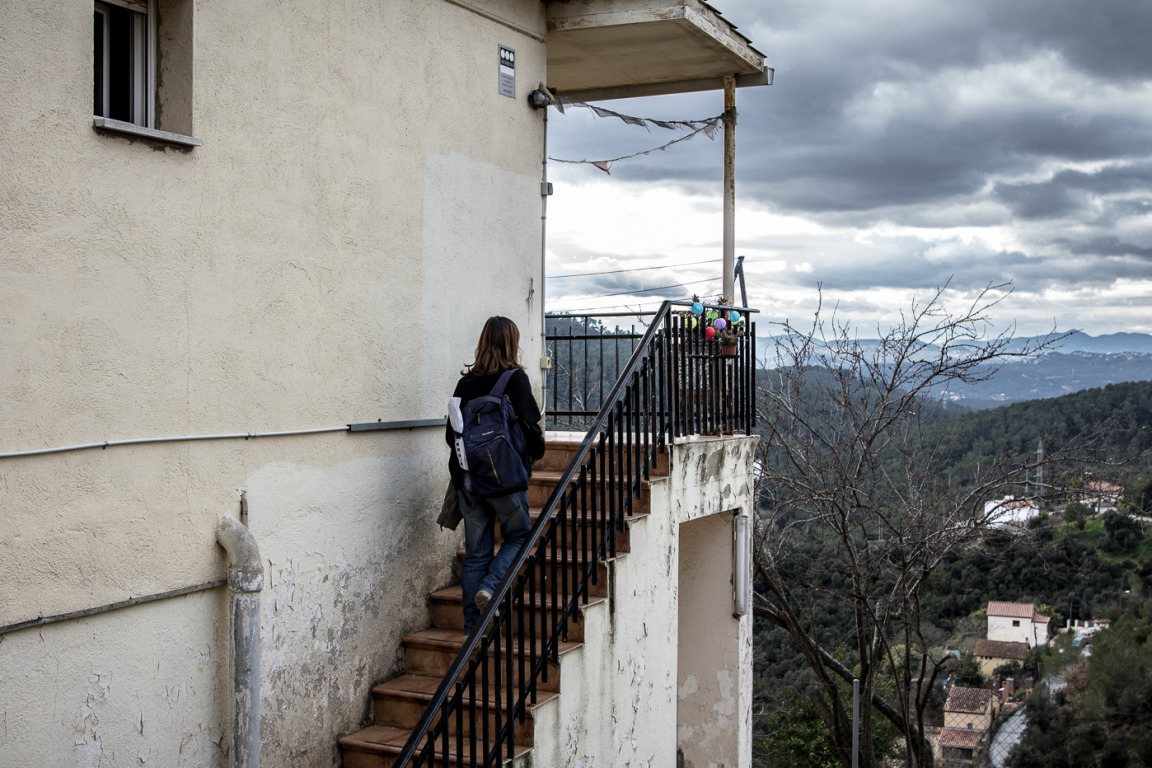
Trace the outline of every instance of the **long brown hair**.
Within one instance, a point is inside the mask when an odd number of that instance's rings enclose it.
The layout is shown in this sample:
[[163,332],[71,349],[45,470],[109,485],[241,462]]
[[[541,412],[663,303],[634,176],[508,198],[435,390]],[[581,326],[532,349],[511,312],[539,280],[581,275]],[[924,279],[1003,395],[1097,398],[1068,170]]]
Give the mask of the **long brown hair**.
[[524,370],[519,361],[519,329],[513,321],[503,316],[491,316],[486,322],[481,333],[475,352],[475,361],[462,370],[460,375],[474,377],[483,377],[514,368]]

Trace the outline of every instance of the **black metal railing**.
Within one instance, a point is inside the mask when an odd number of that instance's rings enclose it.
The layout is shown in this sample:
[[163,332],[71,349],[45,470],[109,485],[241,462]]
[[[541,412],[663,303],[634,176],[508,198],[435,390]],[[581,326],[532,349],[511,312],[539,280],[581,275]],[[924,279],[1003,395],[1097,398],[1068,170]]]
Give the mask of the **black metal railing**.
[[[571,624],[580,621],[579,605],[588,603],[591,588],[599,583],[599,563],[616,556],[618,532],[623,531],[653,467],[675,437],[729,431],[750,434],[754,426],[753,390],[755,333],[749,309],[709,306],[718,312],[738,311],[745,322],[733,357],[724,357],[716,340],[705,339],[705,321],[694,318],[684,304],[664,303],[643,332],[592,334],[585,319],[579,317],[584,333],[563,335],[584,342],[579,356],[587,355],[589,345],[628,342],[631,351],[623,365],[614,362],[615,379],[601,398],[607,378],[591,377],[601,389],[593,394],[586,385],[576,400],[574,383],[562,382],[569,392],[564,419],[587,419],[586,434],[489,605],[465,643],[394,765],[495,765],[515,757],[515,723],[524,724],[528,707],[536,703],[540,683],[547,683]],[[590,401],[600,404],[594,415],[586,414]],[[603,361],[604,346],[592,358]],[[577,355],[570,346],[567,361]]]

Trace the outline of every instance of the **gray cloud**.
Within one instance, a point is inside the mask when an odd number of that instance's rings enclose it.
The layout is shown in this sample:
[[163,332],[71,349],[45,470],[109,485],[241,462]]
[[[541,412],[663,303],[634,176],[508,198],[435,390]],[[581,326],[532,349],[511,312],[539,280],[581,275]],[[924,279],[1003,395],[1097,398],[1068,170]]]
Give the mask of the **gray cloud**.
[[[1152,3],[1140,0],[972,0],[961,4],[939,0],[781,0],[714,0],[749,35],[776,71],[775,86],[740,91],[736,186],[742,206],[808,219],[827,233],[740,240],[740,248],[763,257],[806,262],[808,267],[764,274],[773,284],[798,289],[822,281],[827,290],[864,291],[870,288],[928,289],[951,277],[957,289],[976,290],[990,282],[1010,280],[1036,305],[1046,290],[1102,289],[1123,280],[1152,283],[1147,267],[1152,256],[1152,57]],[[722,161],[720,144],[699,139],[642,160],[619,162],[611,174],[619,183],[718,195]],[[602,121],[592,125],[557,116],[550,125],[555,154],[600,159],[654,146],[668,137]],[[718,93],[614,103],[612,109],[653,117],[704,117],[721,111]],[[897,230],[886,236],[856,237],[883,222]],[[955,241],[932,234],[960,228],[968,231]]]

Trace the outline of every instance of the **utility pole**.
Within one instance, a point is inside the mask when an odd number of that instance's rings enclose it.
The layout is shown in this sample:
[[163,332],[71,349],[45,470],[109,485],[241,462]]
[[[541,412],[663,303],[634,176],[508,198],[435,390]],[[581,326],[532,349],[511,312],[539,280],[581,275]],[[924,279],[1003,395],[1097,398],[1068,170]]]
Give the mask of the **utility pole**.
[[735,246],[734,227],[735,205],[735,184],[734,175],[736,112],[735,107],[735,74],[725,74],[724,79],[724,103],[725,107],[724,130],[724,179],[723,208],[723,294],[731,304],[735,303],[734,285],[735,277]]

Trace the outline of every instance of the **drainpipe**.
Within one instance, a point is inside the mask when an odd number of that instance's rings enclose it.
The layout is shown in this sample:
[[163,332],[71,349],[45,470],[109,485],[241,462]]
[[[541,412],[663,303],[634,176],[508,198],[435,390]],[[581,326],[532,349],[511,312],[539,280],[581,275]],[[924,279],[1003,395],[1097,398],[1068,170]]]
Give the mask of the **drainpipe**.
[[234,518],[223,516],[217,528],[217,541],[228,553],[228,585],[231,592],[231,662],[233,685],[231,702],[232,718],[232,737],[229,764],[231,768],[259,768],[260,742],[259,724],[260,684],[260,594],[263,584],[263,572],[258,545],[248,529]]

